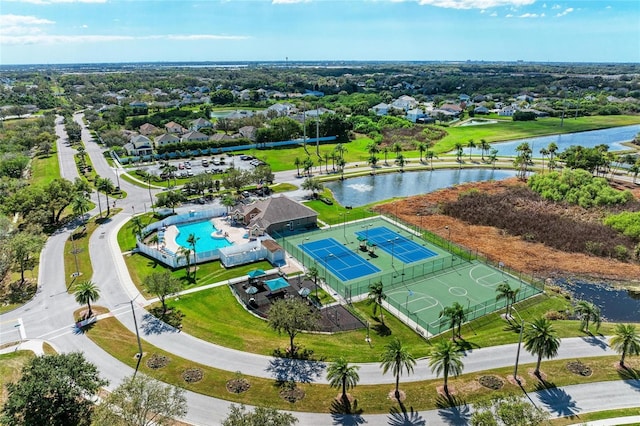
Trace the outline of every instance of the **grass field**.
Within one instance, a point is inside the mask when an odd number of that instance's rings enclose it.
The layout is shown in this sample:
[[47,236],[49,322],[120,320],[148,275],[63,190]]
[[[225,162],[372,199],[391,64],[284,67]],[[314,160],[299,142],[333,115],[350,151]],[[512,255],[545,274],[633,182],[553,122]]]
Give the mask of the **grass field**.
[[33,158],[31,162],[31,183],[34,185],[45,185],[52,181],[61,177],[60,173],[58,156],[54,144],[49,155],[40,155]]

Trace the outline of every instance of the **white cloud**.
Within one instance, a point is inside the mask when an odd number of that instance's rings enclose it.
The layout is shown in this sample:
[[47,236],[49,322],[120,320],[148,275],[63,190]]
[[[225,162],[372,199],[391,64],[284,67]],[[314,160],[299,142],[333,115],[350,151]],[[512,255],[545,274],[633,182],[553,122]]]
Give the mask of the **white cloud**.
[[568,8],[564,10],[564,11],[557,14],[556,17],[561,17],[566,15],[574,11],[574,9],[572,8]]
[[525,13],[523,14],[518,16],[518,18],[540,18],[545,16],[545,14],[544,13],[539,15],[535,13]]
[[34,16],[20,15],[6,14],[8,15],[0,15],[0,27],[10,26],[25,25],[43,25],[54,24],[55,22],[47,19],[39,18]]
[[557,4],[553,5],[551,9],[554,10],[562,9],[561,8],[561,6]]
[[420,5],[429,5],[437,7],[459,9],[485,9],[503,6],[512,6],[519,7],[533,4],[536,0],[418,0]]
[[82,27],[81,28],[85,29],[88,28],[88,25],[84,24],[80,26]]
[[492,12],[490,16],[492,17],[496,17],[498,16],[497,12]]
[[59,44],[71,44],[94,43],[158,39],[174,40],[181,41],[208,40],[241,40],[251,38],[247,36],[229,35],[197,34],[193,35],[159,35],[139,36],[117,35],[57,35],[35,34],[11,36],[2,34],[0,37],[0,45],[23,45],[42,44],[46,45]]

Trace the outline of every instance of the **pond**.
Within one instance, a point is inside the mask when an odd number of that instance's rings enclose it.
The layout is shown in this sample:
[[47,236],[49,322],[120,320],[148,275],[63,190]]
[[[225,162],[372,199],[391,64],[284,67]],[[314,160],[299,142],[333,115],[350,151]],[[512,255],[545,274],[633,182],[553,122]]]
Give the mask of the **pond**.
[[500,180],[515,176],[517,171],[509,170],[471,169],[449,169],[445,170],[423,171],[412,172],[379,174],[347,179],[343,181],[326,182],[324,186],[332,191],[335,198],[341,205],[356,207],[398,197],[404,197],[427,193],[440,189],[463,183],[481,181]]
[[589,283],[578,280],[555,280],[555,284],[572,293],[573,297],[577,300],[585,300],[593,303],[601,309],[601,314],[607,321],[618,322],[640,322],[640,294],[622,289],[617,289],[606,283]]
[[[547,136],[523,139],[500,143],[492,143],[491,146],[498,150],[498,156],[517,156],[516,147],[522,143],[529,143],[532,147],[533,157],[540,158],[540,149],[548,147],[551,142],[555,142],[558,147],[558,152],[561,152],[573,145],[578,145],[590,148],[603,144],[608,145],[610,151],[628,150],[622,143],[631,141],[640,131],[640,125],[635,125],[590,131]],[[472,155],[479,155],[481,151],[477,148],[473,148]],[[468,157],[469,154],[469,148],[463,149]]]

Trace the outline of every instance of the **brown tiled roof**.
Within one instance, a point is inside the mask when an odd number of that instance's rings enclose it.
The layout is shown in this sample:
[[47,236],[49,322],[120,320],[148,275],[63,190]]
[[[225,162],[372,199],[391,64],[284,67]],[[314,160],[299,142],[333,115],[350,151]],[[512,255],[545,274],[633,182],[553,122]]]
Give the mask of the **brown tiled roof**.
[[272,253],[277,251],[282,250],[282,248],[276,241],[272,240],[263,240],[262,243],[263,246]]
[[250,225],[256,223],[265,229],[272,224],[277,223],[281,223],[293,220],[311,217],[317,217],[317,212],[307,207],[284,196],[279,196],[257,201],[243,208],[243,216],[256,208],[259,212],[252,218]]

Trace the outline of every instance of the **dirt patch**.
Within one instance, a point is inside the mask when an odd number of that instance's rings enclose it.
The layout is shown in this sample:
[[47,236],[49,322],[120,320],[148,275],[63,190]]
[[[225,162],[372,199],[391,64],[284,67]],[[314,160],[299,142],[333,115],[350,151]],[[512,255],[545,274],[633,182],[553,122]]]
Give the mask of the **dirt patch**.
[[289,403],[294,403],[303,399],[305,395],[305,392],[294,384],[290,385],[283,386],[283,389],[279,392],[279,396],[286,401],[291,402]]
[[[440,213],[440,205],[445,202],[457,200],[461,194],[474,190],[494,194],[506,190],[515,185],[525,185],[516,179],[508,179],[503,181],[487,182],[479,182],[457,186],[427,194],[412,197],[378,206],[374,209],[392,216],[397,214],[402,220],[416,226],[420,226],[444,238],[450,237],[453,242],[485,255],[493,262],[502,262],[509,267],[541,278],[554,277],[582,277],[627,282],[633,277],[640,277],[640,264],[620,261],[579,253],[570,253],[549,247],[542,243],[525,241],[521,236],[509,235],[500,229],[489,226],[472,225],[465,222]],[[576,211],[563,213],[575,220],[593,221],[599,216],[595,213],[581,214]],[[540,205],[521,205],[522,210],[542,208]]]

